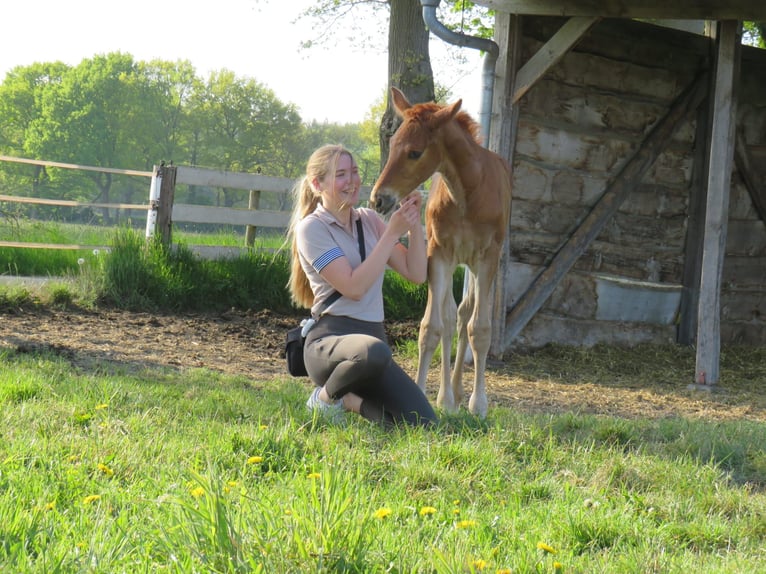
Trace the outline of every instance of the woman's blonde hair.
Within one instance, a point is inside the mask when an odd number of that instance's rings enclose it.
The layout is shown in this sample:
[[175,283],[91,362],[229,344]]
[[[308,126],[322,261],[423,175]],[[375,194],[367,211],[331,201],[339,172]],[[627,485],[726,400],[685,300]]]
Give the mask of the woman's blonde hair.
[[290,277],[287,285],[292,301],[296,306],[309,308],[313,305],[314,297],[309,281],[300,263],[295,236],[295,231],[298,224],[305,216],[313,212],[321,200],[319,190],[313,188],[312,183],[315,179],[321,181],[329,175],[334,175],[340,158],[344,153],[353,158],[352,154],[341,145],[329,144],[316,149],[310,157],[307,163],[305,175],[297,181],[292,190],[293,208],[287,234],[287,240],[291,246],[291,258]]

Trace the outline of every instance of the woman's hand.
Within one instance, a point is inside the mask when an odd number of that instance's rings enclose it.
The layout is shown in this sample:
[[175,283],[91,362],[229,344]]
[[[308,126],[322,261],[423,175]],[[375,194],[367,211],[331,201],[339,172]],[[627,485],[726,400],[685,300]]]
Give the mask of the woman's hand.
[[389,229],[400,237],[412,229],[421,227],[421,213],[422,195],[417,191],[410,194],[401,201],[398,208],[394,212],[391,217],[388,224]]

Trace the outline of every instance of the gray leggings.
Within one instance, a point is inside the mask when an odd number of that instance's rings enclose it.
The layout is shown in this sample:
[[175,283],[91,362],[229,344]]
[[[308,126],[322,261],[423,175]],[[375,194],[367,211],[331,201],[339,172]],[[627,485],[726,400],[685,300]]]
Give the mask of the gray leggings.
[[304,350],[304,359],[309,376],[318,386],[325,386],[331,398],[338,399],[350,391],[362,397],[361,414],[366,419],[389,426],[402,422],[414,425],[430,425],[436,421],[436,416],[426,397],[408,374],[393,360],[382,323],[362,321],[342,316],[324,315],[307,334]]

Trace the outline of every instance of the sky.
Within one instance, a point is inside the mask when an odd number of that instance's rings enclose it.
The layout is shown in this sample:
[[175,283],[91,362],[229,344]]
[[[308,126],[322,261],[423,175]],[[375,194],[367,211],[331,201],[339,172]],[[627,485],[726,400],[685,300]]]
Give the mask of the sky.
[[[329,40],[319,47],[301,50],[300,41],[318,38],[317,22],[306,19],[296,21],[298,15],[312,0],[219,0],[215,1],[163,0],[5,0],[0,11],[0,81],[13,67],[41,62],[61,61],[73,66],[98,54],[121,52],[131,54],[136,61],[161,60],[189,60],[203,79],[212,71],[226,68],[240,77],[252,78],[272,90],[281,102],[296,104],[303,121],[350,123],[362,121],[373,103],[383,95],[387,80],[387,55],[381,50],[359,48],[346,38],[355,31],[339,28],[325,31]],[[433,35],[429,48],[435,80],[451,89],[456,98],[463,98],[463,108],[479,118],[481,55],[475,50],[465,49],[461,52],[468,61],[464,66],[449,58],[450,47]],[[385,38],[388,32],[377,23],[370,23],[367,33]]]

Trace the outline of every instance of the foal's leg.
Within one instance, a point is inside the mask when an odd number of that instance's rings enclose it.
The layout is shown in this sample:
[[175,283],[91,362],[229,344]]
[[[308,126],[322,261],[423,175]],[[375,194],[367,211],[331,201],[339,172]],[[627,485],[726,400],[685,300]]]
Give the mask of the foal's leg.
[[497,267],[497,257],[487,257],[484,261],[477,263],[476,284],[475,288],[476,300],[473,314],[468,325],[468,335],[474,357],[475,372],[474,377],[474,387],[469,400],[469,412],[486,418],[488,407],[485,384],[485,377],[486,361],[491,341],[491,302],[490,298],[492,283]]
[[423,392],[426,393],[427,377],[433,355],[442,335],[443,325],[443,319],[441,311],[443,294],[436,270],[438,266],[433,258],[429,257],[428,266],[427,302],[425,312],[420,324],[418,343],[418,368],[416,382]]
[[471,270],[466,267],[465,272],[468,280],[466,293],[457,311],[457,342],[455,360],[455,365],[452,374],[451,383],[456,405],[460,405],[463,398],[463,369],[466,362],[467,349],[468,345],[467,326],[469,320],[472,314],[475,303],[475,280]]

